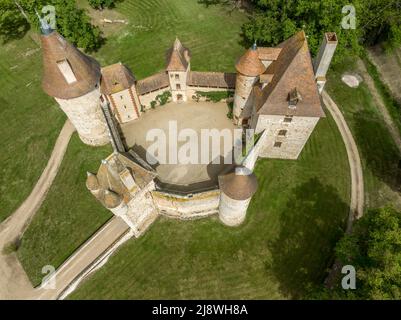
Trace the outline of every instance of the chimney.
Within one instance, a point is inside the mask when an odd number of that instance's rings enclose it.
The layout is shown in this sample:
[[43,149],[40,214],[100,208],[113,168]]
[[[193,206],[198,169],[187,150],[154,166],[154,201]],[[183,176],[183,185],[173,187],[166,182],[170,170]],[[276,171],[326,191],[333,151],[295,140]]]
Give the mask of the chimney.
[[338,43],[337,35],[333,32],[329,32],[324,34],[323,42],[320,47],[318,54],[314,61],[314,67],[315,77],[318,87],[320,94],[324,87],[326,80],[326,74],[328,70],[333,56]]

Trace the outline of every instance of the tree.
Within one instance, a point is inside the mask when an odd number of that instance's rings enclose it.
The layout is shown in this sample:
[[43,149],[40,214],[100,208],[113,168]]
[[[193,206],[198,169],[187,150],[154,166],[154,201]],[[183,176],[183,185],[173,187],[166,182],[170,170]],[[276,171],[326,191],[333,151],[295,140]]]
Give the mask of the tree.
[[30,25],[26,18],[23,16],[14,2],[9,0],[0,0],[0,36],[3,40],[5,42],[23,37],[30,28]]
[[115,0],[88,0],[90,6],[96,9],[101,9],[101,10],[105,8],[110,8],[114,7],[115,3]]
[[336,247],[336,254],[343,265],[352,265],[356,268],[357,282],[357,289],[353,291],[358,298],[367,299],[401,299],[401,214],[389,206],[381,209],[371,210],[355,223],[353,231],[350,235],[345,235],[339,242]]
[[[43,6],[52,5],[55,7],[56,15],[56,26],[58,32],[75,45],[87,51],[93,51],[100,47],[103,41],[99,28],[92,25],[88,16],[84,11],[76,6],[75,1],[63,0],[20,0],[16,1],[8,0],[0,0],[0,35],[5,42],[13,39],[22,37],[29,29],[29,25],[32,25],[39,29],[39,22],[34,10],[40,11]],[[22,9],[27,18],[22,14],[20,10]]]
[[255,41],[262,45],[274,46],[293,35],[297,31],[304,30],[307,36],[312,55],[316,54],[325,32],[332,31],[337,33],[339,40],[339,44],[337,48],[337,56],[341,56],[350,51],[359,52],[358,39],[360,35],[360,31],[358,28],[345,30],[341,28],[341,21],[343,17],[342,10],[343,6],[348,4],[348,0],[294,0],[290,1],[274,0],[253,0],[256,7],[255,14],[251,17],[250,21],[244,24],[242,29],[245,40],[248,45]]
[[337,49],[336,60],[348,53],[360,53],[361,45],[370,45],[385,41],[391,48],[401,44],[401,2],[397,0],[353,0],[351,4],[356,8],[356,29],[343,29],[340,24],[344,16],[341,9],[346,5],[350,5],[349,0],[293,0],[289,1],[277,0],[253,0],[256,9],[249,22],[243,24],[243,35],[248,46],[256,40],[259,44],[274,46],[292,35],[297,31],[303,29],[307,35],[312,54],[316,54],[324,32],[334,31],[338,34],[339,42]]

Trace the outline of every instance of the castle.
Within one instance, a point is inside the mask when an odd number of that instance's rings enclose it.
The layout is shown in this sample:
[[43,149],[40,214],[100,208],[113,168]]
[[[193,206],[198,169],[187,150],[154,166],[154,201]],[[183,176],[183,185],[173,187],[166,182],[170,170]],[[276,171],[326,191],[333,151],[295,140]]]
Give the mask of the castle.
[[[86,185],[90,192],[108,209],[127,223],[135,236],[140,236],[159,215],[188,219],[218,214],[221,221],[228,226],[237,226],[244,221],[249,203],[257,188],[256,177],[252,172],[258,157],[289,159],[297,159],[320,118],[325,116],[321,103],[320,96],[326,81],[325,77],[337,44],[336,33],[326,33],[318,54],[313,63],[311,58],[305,33],[301,31],[274,48],[251,46],[236,63],[236,73],[207,72],[191,71],[191,53],[177,38],[167,53],[166,69],[145,79],[137,80],[129,69],[120,63],[101,68],[97,61],[81,52],[41,20],[43,59],[44,70],[42,84],[43,90],[55,99],[75,127],[82,141],[88,145],[99,146],[111,142],[114,152],[108,157],[102,160],[97,173],[88,173]],[[197,91],[232,91],[234,95],[233,106],[233,123],[239,127],[253,128],[260,137],[241,163],[227,172],[220,172],[218,180],[218,187],[197,192],[182,194],[164,190],[157,182],[157,172],[132,149],[128,150],[124,144],[118,126],[130,122],[140,121],[141,114],[155,104],[158,97],[166,93],[178,104],[196,98]]]

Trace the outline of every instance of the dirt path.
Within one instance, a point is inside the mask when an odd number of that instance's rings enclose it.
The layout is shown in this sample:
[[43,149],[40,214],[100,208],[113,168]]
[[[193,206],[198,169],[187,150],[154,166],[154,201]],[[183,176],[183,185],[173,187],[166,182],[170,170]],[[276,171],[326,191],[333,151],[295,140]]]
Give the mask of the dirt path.
[[[346,229],[346,233],[350,233],[352,229],[352,225],[355,219],[359,219],[363,215],[364,201],[364,188],[363,173],[359,154],[356,143],[342,113],[337,105],[324,90],[322,94],[323,101],[336,123],[344,142],[346,149],[350,168],[351,180],[351,192],[350,211]],[[330,288],[332,288],[339,272],[341,268],[339,261],[335,261],[331,271],[325,281],[325,285]]]
[[15,212],[0,225],[0,299],[24,298],[30,295],[33,289],[24,271],[17,258],[15,253],[7,255],[3,255],[3,248],[11,242],[16,241],[23,233],[36,212],[40,207],[57,173],[72,134],[76,130],[68,119],[62,129],[56,142],[50,158],[43,172],[28,198],[22,204]]
[[399,151],[401,154],[401,139],[400,134],[389,113],[384,103],[380,94],[377,90],[373,80],[369,74],[362,60],[358,59],[358,68],[373,98],[375,106],[376,106],[383,117],[386,125],[393,139],[394,140]]

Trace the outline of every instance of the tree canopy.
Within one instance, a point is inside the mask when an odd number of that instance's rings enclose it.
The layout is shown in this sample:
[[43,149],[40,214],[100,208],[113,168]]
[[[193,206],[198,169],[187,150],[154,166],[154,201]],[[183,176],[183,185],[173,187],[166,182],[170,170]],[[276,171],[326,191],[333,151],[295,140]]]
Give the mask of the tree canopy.
[[42,6],[51,5],[55,7],[57,31],[67,39],[78,47],[88,51],[93,51],[100,47],[103,40],[99,28],[91,24],[89,16],[81,9],[77,7],[75,1],[63,0],[0,0],[0,35],[4,41],[7,41],[24,36],[29,29],[30,25],[32,25],[39,29],[39,22],[35,12],[35,8],[40,14]]
[[[255,41],[265,45],[274,46],[292,35],[297,31],[303,29],[307,35],[312,54],[316,54],[324,32],[334,31],[338,34],[339,42],[337,56],[341,56],[349,52],[359,53],[360,45],[369,45],[384,42],[390,46],[394,47],[401,44],[401,3],[397,0],[353,0],[351,3],[347,0],[251,0],[255,7],[254,13],[249,22],[244,24],[243,29],[244,37],[249,44]],[[342,19],[351,12],[342,9],[348,5],[354,5],[356,18],[356,28],[344,29],[341,25]]]
[[114,7],[116,0],[88,0],[89,3],[91,7],[96,8],[94,9],[99,9],[110,8]]
[[345,236],[339,242],[336,247],[336,254],[343,265],[351,265],[355,267],[357,280],[354,293],[358,298],[367,299],[401,299],[401,214],[389,206],[381,209],[371,210],[355,223],[353,233]]

